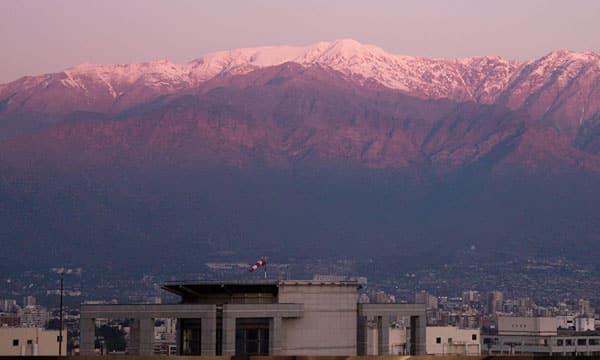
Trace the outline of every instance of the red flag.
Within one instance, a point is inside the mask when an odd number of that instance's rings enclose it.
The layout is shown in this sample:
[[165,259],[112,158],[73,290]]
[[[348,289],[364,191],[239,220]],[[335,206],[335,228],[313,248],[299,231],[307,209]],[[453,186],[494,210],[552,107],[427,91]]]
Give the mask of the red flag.
[[257,270],[261,267],[267,266],[265,265],[267,264],[266,261],[263,259],[259,259],[261,260],[256,261],[256,263],[250,267],[249,271],[251,272],[255,272]]

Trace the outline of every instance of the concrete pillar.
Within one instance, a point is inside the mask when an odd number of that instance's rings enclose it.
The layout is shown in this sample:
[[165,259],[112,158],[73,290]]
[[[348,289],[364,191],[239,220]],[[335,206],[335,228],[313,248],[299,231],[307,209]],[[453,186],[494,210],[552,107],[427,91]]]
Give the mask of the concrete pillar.
[[95,329],[95,319],[91,318],[80,318],[80,355],[94,355]]
[[129,338],[127,344],[126,351],[128,355],[140,355],[140,323],[139,319],[130,319],[130,329]]
[[236,331],[236,316],[226,311],[224,311],[223,314],[223,356],[231,356],[235,355],[235,351],[236,337],[235,339]]
[[181,356],[182,354],[182,326],[181,328],[182,319],[177,317],[176,322],[176,345],[177,355]]
[[364,353],[359,355],[376,355],[379,351],[379,335],[378,337],[379,329],[379,323],[378,319],[373,316],[366,317],[363,325],[363,329],[365,336]]
[[424,314],[420,316],[411,316],[411,336],[416,338],[411,342],[415,349],[410,349],[411,355],[426,355],[426,318]]
[[201,355],[206,356],[216,356],[216,317],[214,313],[211,317],[205,317],[201,319]]
[[427,348],[426,350],[427,342],[425,338],[427,331],[427,319],[424,313],[423,315],[419,316],[417,320],[418,327],[417,332],[417,355],[427,355]]
[[385,315],[378,317],[377,323],[378,339],[378,355],[389,355],[390,345],[389,337],[390,331],[390,325],[389,316]]
[[154,328],[154,318],[144,318],[139,320],[139,355],[153,355]]
[[282,338],[281,340],[282,318],[280,317],[274,317],[270,319],[269,332],[269,355],[272,356],[281,354],[281,345]]

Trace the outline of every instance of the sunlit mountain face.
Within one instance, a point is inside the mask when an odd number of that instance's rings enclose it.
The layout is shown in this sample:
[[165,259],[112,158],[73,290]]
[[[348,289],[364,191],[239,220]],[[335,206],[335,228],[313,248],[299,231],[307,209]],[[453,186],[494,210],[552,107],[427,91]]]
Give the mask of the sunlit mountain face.
[[318,254],[323,257],[364,256],[410,265],[446,261],[466,249],[477,248],[481,256],[509,256],[562,255],[589,262],[600,249],[600,193],[597,186],[600,169],[600,54],[557,51],[524,63],[491,56],[454,60],[399,56],[349,39],[300,47],[263,47],[210,54],[182,65],[164,61],[124,65],[80,65],[60,73],[26,77],[0,87],[0,239],[13,245],[0,254],[0,260],[10,263],[29,253],[50,264],[62,255],[93,262],[110,255],[141,264],[168,260],[186,262],[216,256],[241,257],[256,253],[284,257]]

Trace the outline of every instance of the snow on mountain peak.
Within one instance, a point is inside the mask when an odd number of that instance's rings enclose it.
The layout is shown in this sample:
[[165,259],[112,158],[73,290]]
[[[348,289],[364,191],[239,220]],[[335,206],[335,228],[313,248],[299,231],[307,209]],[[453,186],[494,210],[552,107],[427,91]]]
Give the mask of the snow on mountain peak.
[[497,56],[472,57],[456,60],[406,56],[391,54],[376,46],[364,44],[352,39],[342,39],[328,42],[320,42],[304,46],[270,46],[239,49],[210,53],[188,63],[178,64],[163,60],[132,64],[114,64],[110,65],[80,64],[61,73],[24,78],[0,88],[2,93],[21,86],[21,90],[36,91],[48,88],[53,81],[58,81],[61,86],[83,94],[94,88],[116,101],[124,96],[137,96],[144,92],[143,98],[156,94],[163,94],[196,86],[214,77],[242,74],[261,68],[293,62],[306,67],[316,65],[338,71],[354,81],[363,82],[370,80],[387,87],[425,98],[447,98],[460,101],[474,101],[482,103],[492,103],[509,88],[524,101],[521,95],[542,87],[557,73],[561,82],[565,82],[587,68],[600,69],[600,55],[595,53],[577,53],[566,50],[554,51],[539,59],[527,62],[513,61]]

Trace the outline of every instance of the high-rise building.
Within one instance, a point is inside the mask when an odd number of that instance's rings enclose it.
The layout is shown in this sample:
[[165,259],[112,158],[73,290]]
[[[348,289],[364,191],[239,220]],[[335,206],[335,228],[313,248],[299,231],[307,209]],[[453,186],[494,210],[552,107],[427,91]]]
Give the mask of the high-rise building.
[[587,299],[580,299],[578,303],[579,307],[579,313],[580,315],[584,315],[589,317],[593,317],[595,311],[594,310],[591,305],[589,300]]
[[438,307],[438,298],[430,294],[427,291],[423,290],[421,291],[416,293],[415,296],[415,303],[420,304],[425,304],[427,309],[437,309]]
[[23,297],[23,307],[32,306],[36,305],[36,300],[35,296],[30,296],[32,295]]
[[462,295],[463,303],[467,304],[471,303],[475,303],[480,301],[480,294],[478,291],[474,290],[466,290],[468,291],[464,291]]
[[1,299],[0,302],[0,312],[14,312],[17,308],[17,303],[15,299]]
[[488,293],[487,304],[487,309],[489,314],[494,314],[498,312],[503,310],[503,293],[495,290]]

